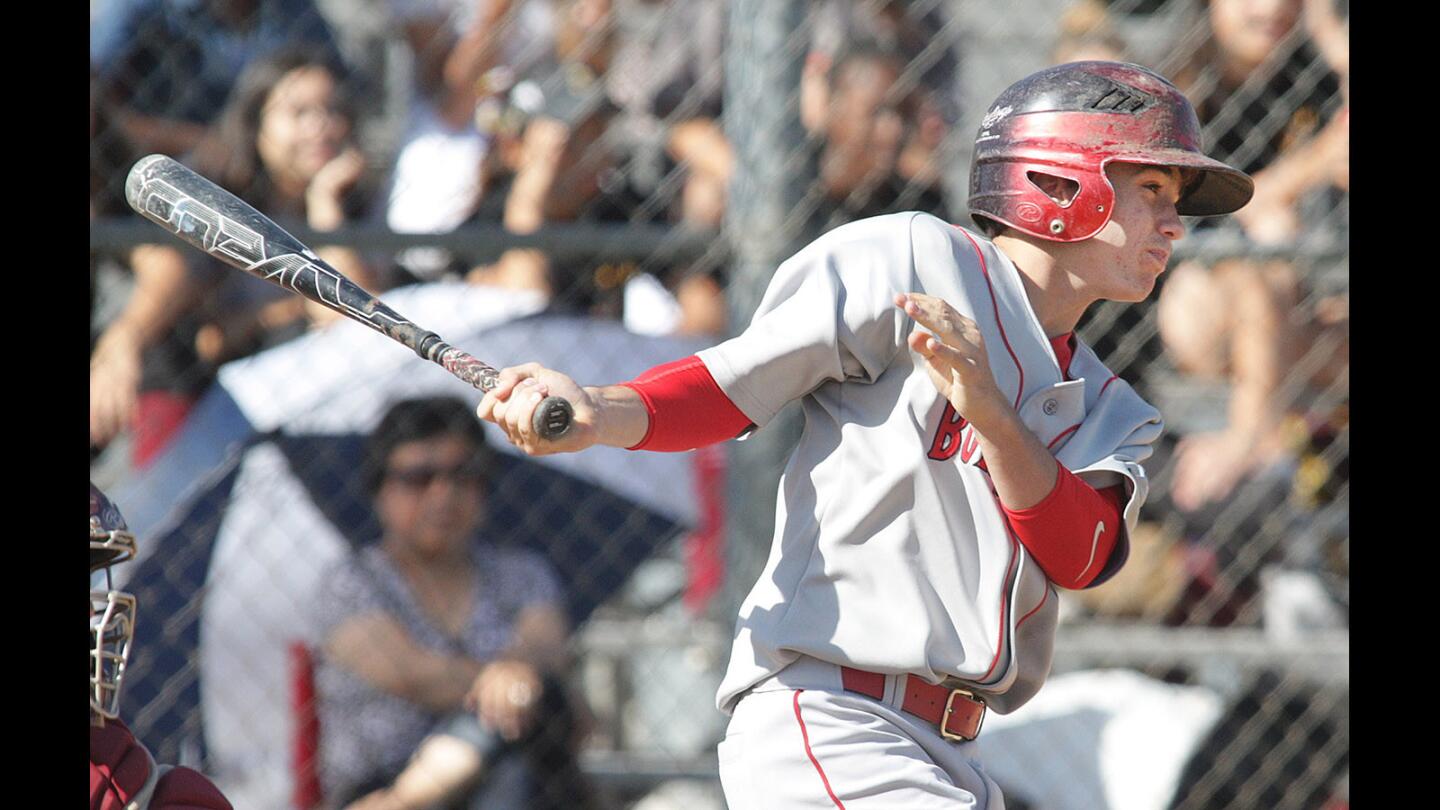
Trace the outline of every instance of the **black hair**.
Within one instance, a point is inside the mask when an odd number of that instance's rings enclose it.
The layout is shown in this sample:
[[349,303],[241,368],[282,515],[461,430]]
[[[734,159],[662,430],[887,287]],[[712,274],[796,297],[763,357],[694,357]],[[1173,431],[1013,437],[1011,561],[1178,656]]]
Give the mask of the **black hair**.
[[1004,233],[1010,227],[997,220],[981,215],[973,215],[972,218],[977,226],[986,237],[992,240]]
[[385,414],[366,442],[363,476],[367,491],[373,496],[379,489],[385,475],[389,458],[395,447],[403,443],[453,435],[461,437],[471,444],[485,474],[485,482],[487,486],[493,473],[494,453],[487,442],[483,427],[469,405],[457,397],[431,397],[405,400],[395,403]]

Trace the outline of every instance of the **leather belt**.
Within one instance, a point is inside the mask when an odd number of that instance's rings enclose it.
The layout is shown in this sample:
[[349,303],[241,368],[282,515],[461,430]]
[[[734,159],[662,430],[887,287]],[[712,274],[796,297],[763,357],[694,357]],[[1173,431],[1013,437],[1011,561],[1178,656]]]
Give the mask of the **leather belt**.
[[[930,684],[915,676],[905,677],[906,689],[901,709],[923,720],[936,725],[944,739],[955,741],[972,741],[978,736],[986,711],[986,704],[971,691]],[[886,675],[841,666],[842,682],[845,689],[883,701]]]

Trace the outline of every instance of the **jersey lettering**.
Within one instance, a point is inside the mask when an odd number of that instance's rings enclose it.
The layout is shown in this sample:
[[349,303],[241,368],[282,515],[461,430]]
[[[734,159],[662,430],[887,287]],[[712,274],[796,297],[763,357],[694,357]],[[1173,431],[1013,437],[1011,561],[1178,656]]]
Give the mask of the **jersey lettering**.
[[928,457],[933,460],[941,461],[950,460],[960,448],[960,436],[963,429],[968,423],[954,408],[952,404],[947,402],[929,452]]
[[932,460],[947,461],[959,453],[961,462],[965,464],[977,464],[984,469],[984,462],[980,458],[978,437],[969,422],[955,410],[953,405],[947,402],[927,455]]
[[979,446],[978,439],[973,428],[967,422],[966,429],[962,431],[961,438],[961,459],[962,463],[969,464],[976,459],[979,451]]

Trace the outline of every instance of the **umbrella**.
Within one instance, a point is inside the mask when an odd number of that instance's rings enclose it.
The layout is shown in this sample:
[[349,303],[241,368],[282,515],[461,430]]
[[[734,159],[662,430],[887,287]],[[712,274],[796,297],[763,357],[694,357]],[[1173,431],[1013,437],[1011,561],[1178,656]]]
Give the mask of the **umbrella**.
[[[203,764],[248,806],[285,806],[291,790],[290,749],[297,719],[290,705],[292,645],[316,643],[316,633],[305,605],[326,568],[380,533],[357,475],[365,437],[392,403],[415,396],[454,395],[477,405],[481,395],[439,368],[359,325],[346,321],[225,367],[165,454],[113,495],[141,539],[141,553],[126,582],[141,604],[123,710],[132,728],[161,761]],[[714,453],[637,453],[611,447],[534,460],[517,454],[489,424],[491,442],[502,451],[483,538],[534,548],[547,556],[561,578],[576,625],[613,594],[654,550],[713,517],[723,476],[714,475]],[[571,373],[583,384],[625,380],[656,364],[691,354],[701,346],[693,341],[633,335],[611,320],[542,314],[543,302],[534,296],[456,284],[425,284],[391,291],[385,303],[496,367],[533,360]]]

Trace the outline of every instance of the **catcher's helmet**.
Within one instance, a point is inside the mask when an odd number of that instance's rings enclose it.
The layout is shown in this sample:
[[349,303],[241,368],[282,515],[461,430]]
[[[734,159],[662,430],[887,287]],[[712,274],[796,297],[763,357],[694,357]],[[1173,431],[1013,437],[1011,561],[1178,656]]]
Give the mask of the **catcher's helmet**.
[[[1114,189],[1104,172],[1111,161],[1192,169],[1195,177],[1186,184],[1176,210],[1182,215],[1207,216],[1232,212],[1247,203],[1254,191],[1251,177],[1203,154],[1199,122],[1191,104],[1171,82],[1146,68],[1127,63],[1092,61],[1059,65],[1033,74],[1006,89],[988,110],[977,135],[969,185],[969,208],[977,224],[992,220],[1043,239],[1070,243],[1092,237],[1108,223],[1114,207]],[[1032,181],[1031,173],[1054,175],[1078,183],[1078,190],[1066,203],[1057,202]]]
[[[135,599],[133,595],[115,589],[110,582],[109,567],[133,558],[136,552],[136,542],[118,509],[92,482],[90,486],[90,571],[91,575],[90,652],[91,703],[92,717],[115,719],[118,715],[119,693],[134,631]],[[103,579],[101,586],[97,586],[97,579]]]

